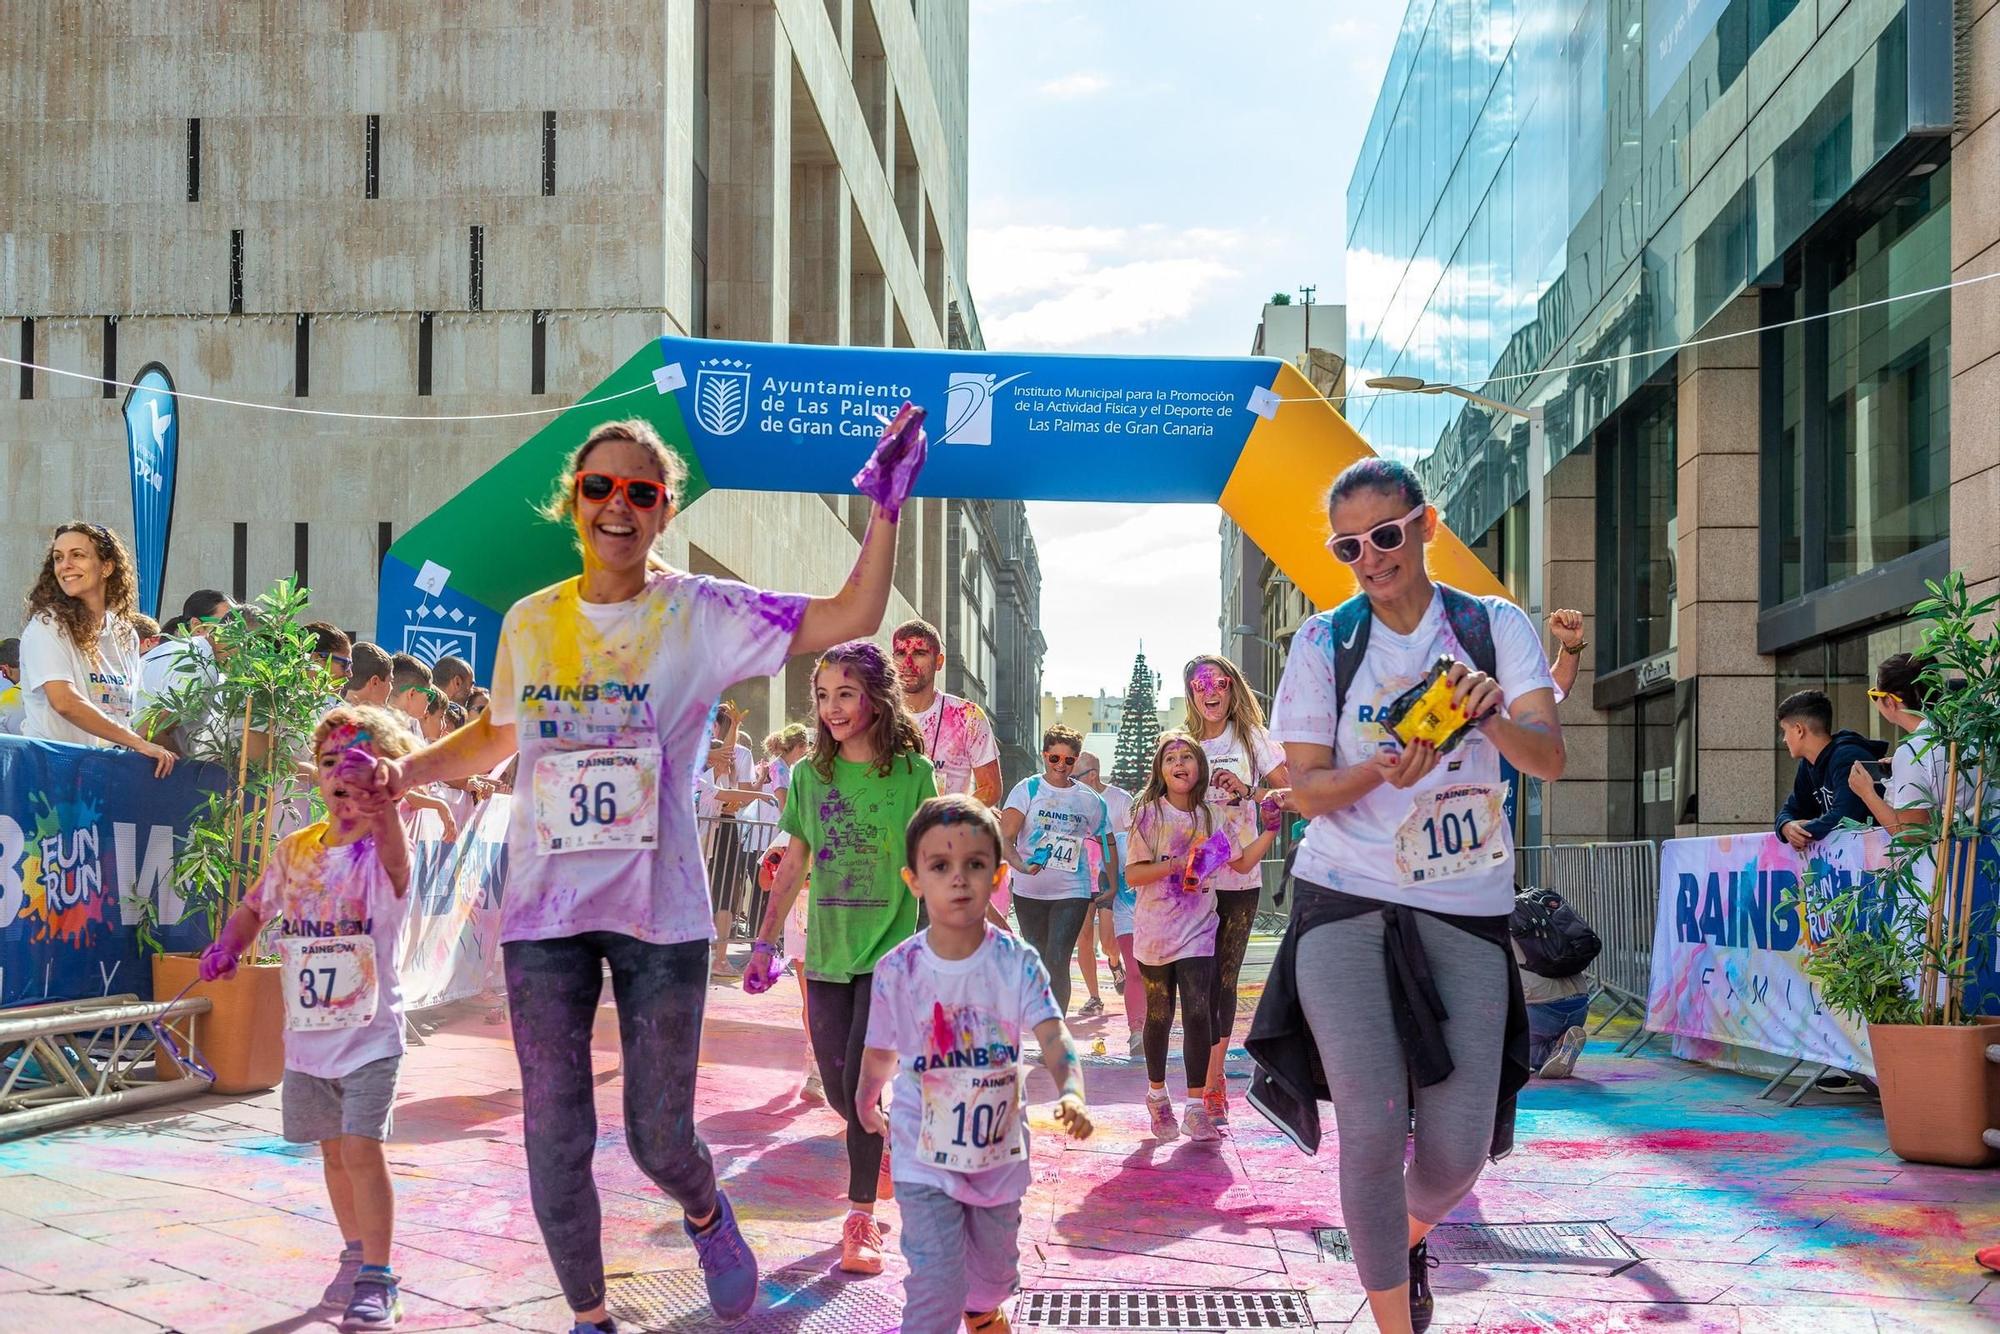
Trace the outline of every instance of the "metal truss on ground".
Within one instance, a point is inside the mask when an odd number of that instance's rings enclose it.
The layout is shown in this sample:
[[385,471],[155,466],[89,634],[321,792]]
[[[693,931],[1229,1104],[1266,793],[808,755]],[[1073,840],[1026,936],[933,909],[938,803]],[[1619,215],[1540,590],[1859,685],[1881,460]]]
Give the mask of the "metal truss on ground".
[[195,1096],[210,1089],[214,1075],[201,1063],[195,1038],[196,1019],[212,1007],[208,998],[183,996],[163,1002],[125,995],[17,1008],[0,1018],[0,1139],[17,1138],[64,1125]]

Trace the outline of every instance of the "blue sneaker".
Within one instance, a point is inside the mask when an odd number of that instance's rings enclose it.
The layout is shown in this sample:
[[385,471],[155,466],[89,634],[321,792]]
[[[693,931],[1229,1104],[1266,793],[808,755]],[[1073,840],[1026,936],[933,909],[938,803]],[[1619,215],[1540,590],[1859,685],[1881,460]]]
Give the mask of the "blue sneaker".
[[741,1233],[727,1197],[718,1192],[717,1215],[707,1227],[698,1232],[684,1220],[684,1227],[695,1245],[712,1309],[718,1319],[734,1323],[748,1315],[756,1303],[759,1276],[757,1262]]
[[344,1311],[353,1294],[354,1282],[362,1265],[362,1249],[359,1244],[351,1244],[343,1248],[338,1258],[336,1274],[323,1293],[319,1309],[330,1312]]
[[342,1318],[341,1329],[349,1334],[359,1331],[392,1331],[401,1320],[402,1314],[398,1284],[394,1275],[383,1270],[365,1267],[355,1281],[353,1292]]

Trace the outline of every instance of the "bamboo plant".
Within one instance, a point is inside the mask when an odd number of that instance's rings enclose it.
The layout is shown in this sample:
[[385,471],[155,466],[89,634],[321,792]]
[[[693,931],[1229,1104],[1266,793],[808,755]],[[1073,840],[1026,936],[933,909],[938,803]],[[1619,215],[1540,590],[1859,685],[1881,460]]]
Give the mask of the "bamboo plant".
[[[213,764],[226,779],[195,812],[175,856],[174,873],[186,912],[204,915],[212,936],[254,884],[278,836],[301,824],[317,794],[298,769],[318,719],[338,689],[327,668],[314,654],[315,640],[302,623],[310,593],[288,578],[257,598],[252,615],[232,614],[211,629],[212,669],[183,673],[178,684],[159,698],[141,725],[151,731],[174,726],[186,758]],[[137,903],[141,949],[160,950],[155,905],[149,897]]]
[[1930,794],[1929,817],[1891,840],[1887,867],[1872,880],[1823,895],[1811,875],[1801,887],[1799,908],[1811,924],[1806,969],[1830,1007],[1870,1024],[1962,1025],[1984,1011],[2000,1009],[2000,997],[1981,995],[1966,1003],[1967,988],[1978,973],[1979,951],[1993,949],[1995,909],[1974,905],[1974,884],[1982,868],[1995,875],[1992,837],[2000,831],[2000,802],[1987,795],[2000,779],[1993,769],[2000,761],[2000,636],[1987,628],[2000,597],[1972,601],[1961,573],[1928,584],[1929,596],[1913,608],[1913,616],[1928,622],[1918,654],[1930,663],[1921,678],[1927,687],[1925,751],[1943,750],[1941,790]]

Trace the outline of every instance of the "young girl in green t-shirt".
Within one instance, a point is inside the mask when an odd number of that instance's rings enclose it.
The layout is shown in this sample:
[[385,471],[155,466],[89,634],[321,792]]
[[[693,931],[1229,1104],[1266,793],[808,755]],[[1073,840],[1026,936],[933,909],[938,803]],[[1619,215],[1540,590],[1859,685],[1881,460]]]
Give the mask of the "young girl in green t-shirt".
[[809,869],[806,966],[807,1022],[829,1104],[846,1119],[850,1210],[843,1228],[841,1269],[862,1275],[881,1272],[882,1235],[873,1218],[875,1200],[892,1195],[883,1139],[860,1124],[854,1099],[860,1078],[875,963],[916,931],[918,902],[904,885],[905,831],[921,802],[937,794],[932,765],[921,753],[921,736],[900,701],[900,693],[887,656],[873,643],[855,640],[827,650],[812,673],[818,730],[812,754],[796,766],[779,828],[790,835],[744,980],[752,993],[767,989],[776,976],[776,940]]

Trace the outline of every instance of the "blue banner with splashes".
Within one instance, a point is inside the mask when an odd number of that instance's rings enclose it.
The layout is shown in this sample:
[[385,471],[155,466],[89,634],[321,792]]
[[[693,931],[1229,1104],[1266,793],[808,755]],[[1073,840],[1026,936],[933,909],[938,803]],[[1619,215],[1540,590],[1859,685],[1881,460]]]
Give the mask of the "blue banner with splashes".
[[141,612],[158,619],[171,525],[180,427],[178,402],[170,374],[157,362],[142,368],[124,402],[123,415],[127,439],[134,517],[134,555],[137,565],[137,592]]
[[185,912],[171,875],[174,856],[191,817],[225,776],[214,766],[183,762],[165,779],[154,779],[152,763],[131,752],[0,736],[0,1006],[125,994],[151,998],[151,965],[141,958],[136,929],[144,901],[155,907],[162,943],[171,951],[198,949],[209,939],[205,920]]

